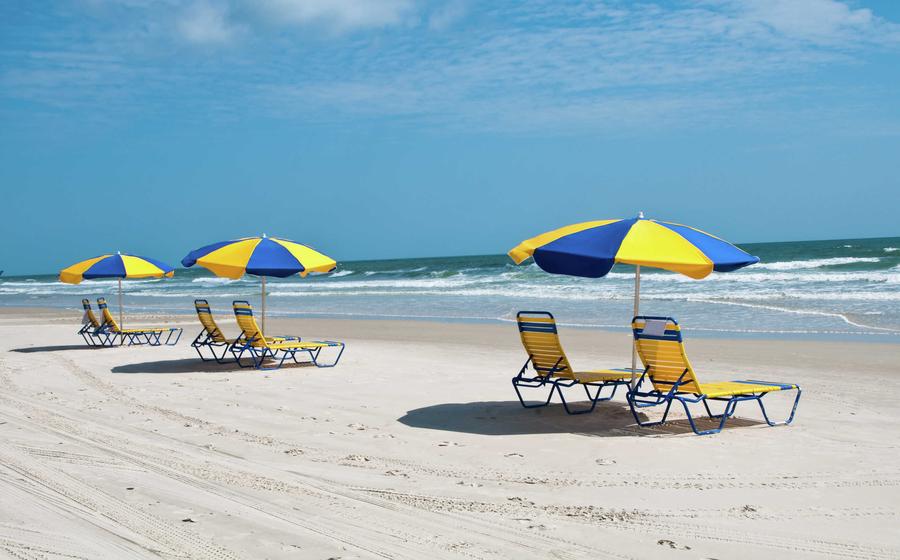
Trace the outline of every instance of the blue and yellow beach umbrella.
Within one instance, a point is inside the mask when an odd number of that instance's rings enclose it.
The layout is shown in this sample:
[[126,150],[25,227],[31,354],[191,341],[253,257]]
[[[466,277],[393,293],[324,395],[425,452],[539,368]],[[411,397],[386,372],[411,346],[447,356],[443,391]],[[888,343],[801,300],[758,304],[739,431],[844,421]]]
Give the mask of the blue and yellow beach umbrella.
[[262,329],[265,333],[265,304],[266,276],[283,278],[296,274],[304,277],[311,272],[331,272],[336,266],[335,260],[305,245],[284,239],[261,236],[215,243],[190,252],[181,262],[186,268],[197,264],[208,269],[218,276],[234,279],[238,279],[245,274],[260,276],[262,280]]
[[637,218],[602,220],[575,224],[554,230],[524,241],[510,251],[509,256],[518,264],[532,256],[540,268],[551,273],[597,278],[608,274],[615,263],[620,263],[664,269],[698,279],[704,278],[714,271],[728,272],[759,262],[758,258],[717,237],[691,227],[675,223],[646,219],[640,214]]
[[[758,258],[717,237],[695,228],[675,223],[646,219],[641,212],[636,218],[601,220],[574,224],[545,233],[524,241],[508,252],[510,256],[518,265],[531,257],[540,268],[550,273],[595,278],[606,276],[616,263],[635,265],[634,315],[639,315],[640,281],[641,267],[647,266],[676,272],[695,279],[703,279],[714,271],[729,272],[759,262]],[[632,353],[632,368],[636,367],[636,355]]]
[[174,268],[160,261],[146,257],[118,253],[112,254],[107,254],[85,260],[72,265],[60,271],[59,280],[66,283],[77,284],[87,279],[117,278],[119,291],[118,295],[120,328],[124,328],[124,319],[122,299],[122,279],[155,278],[170,277],[174,276]]

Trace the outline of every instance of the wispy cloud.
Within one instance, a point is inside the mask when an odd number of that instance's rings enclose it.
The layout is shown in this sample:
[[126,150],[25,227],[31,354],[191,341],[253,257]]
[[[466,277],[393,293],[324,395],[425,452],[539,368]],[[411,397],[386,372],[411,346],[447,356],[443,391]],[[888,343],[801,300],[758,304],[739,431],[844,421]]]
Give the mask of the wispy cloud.
[[201,44],[222,44],[228,42],[238,35],[239,27],[229,20],[229,16],[226,5],[220,4],[213,5],[206,2],[197,2],[186,9],[177,23],[180,34],[188,41]]
[[395,25],[402,22],[404,18],[413,11],[414,3],[410,0],[260,0],[247,5],[251,9],[257,9],[270,20],[288,25],[305,25],[322,24],[345,30]]
[[353,76],[345,77],[326,71],[309,81],[298,75],[294,84],[260,88],[269,107],[289,113],[304,107],[314,112],[380,115],[420,115],[467,126],[538,130],[664,124],[688,118],[695,123],[708,123],[724,112],[738,112],[751,119],[779,96],[771,90],[771,79],[781,80],[782,98],[790,98],[803,88],[803,79],[821,67],[855,62],[873,44],[896,49],[898,26],[875,17],[869,10],[852,10],[834,0],[806,0],[805,20],[798,21],[794,10],[767,11],[761,3],[691,2],[668,8],[652,5],[584,3],[563,5],[552,2],[533,2],[520,5],[518,10],[493,9],[491,26],[412,47],[404,44],[389,50],[355,52],[352,59]]
[[304,29],[321,28],[338,34],[363,29],[398,25],[415,12],[413,0],[230,0],[212,4],[205,1],[190,3],[183,7],[178,22],[178,29],[182,37],[192,43],[213,45],[227,43],[247,33],[265,34],[275,28]]
[[[731,3],[736,13],[750,24],[758,23],[769,27],[776,32],[785,36],[825,44],[855,43],[872,39],[879,40],[883,32],[893,36],[892,40],[897,41],[897,31],[875,16],[869,8],[853,8],[842,2],[835,0],[794,0],[787,2],[776,0],[745,0]],[[878,37],[869,37],[868,33],[873,30],[879,31]]]
[[467,4],[461,0],[451,0],[445,4],[436,8],[428,17],[428,25],[430,29],[440,31],[445,30],[464,18],[468,10]]
[[[799,115],[831,68],[861,64],[874,52],[896,56],[900,50],[900,26],[866,9],[835,0],[683,0],[662,5],[588,1],[562,3],[550,0],[481,4],[450,0],[257,0],[219,3],[181,2],[170,9],[128,6],[113,14],[124,22],[116,35],[97,25],[87,29],[90,41],[45,50],[39,39],[3,55],[0,81],[7,95],[47,103],[90,105],[97,98],[105,98],[107,110],[135,105],[164,112],[188,105],[202,112],[204,106],[251,115],[256,113],[309,121],[336,121],[358,118],[400,118],[432,125],[519,131],[627,129],[671,125],[704,126],[721,122],[751,121],[790,110]],[[185,47],[194,44],[204,45],[195,52]],[[865,96],[858,88],[847,95]],[[465,21],[465,33],[454,28]]]

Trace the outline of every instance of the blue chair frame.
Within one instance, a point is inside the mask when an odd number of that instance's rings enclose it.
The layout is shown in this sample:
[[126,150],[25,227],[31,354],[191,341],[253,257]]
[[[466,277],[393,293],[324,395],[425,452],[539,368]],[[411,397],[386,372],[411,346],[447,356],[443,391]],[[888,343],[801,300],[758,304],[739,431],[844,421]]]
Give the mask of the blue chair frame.
[[[608,401],[614,397],[619,386],[629,384],[628,380],[616,380],[596,382],[582,382],[572,378],[557,376],[568,371],[568,367],[563,364],[564,356],[560,356],[550,369],[540,368],[534,364],[534,354],[529,354],[526,361],[516,376],[511,381],[521,405],[525,408],[537,408],[549,406],[555,391],[558,396],[567,414],[574,415],[590,413],[594,410],[598,402]],[[549,311],[519,311],[517,315],[517,324],[520,332],[537,332],[558,335],[554,316]],[[576,409],[571,407],[565,396],[563,388],[570,388],[576,385],[581,385],[590,404],[589,406]],[[544,388],[550,385],[545,401],[534,404],[527,403],[521,393],[521,388],[534,389]],[[543,315],[553,321],[546,323],[528,323],[526,318],[523,322],[522,315]],[[608,396],[601,396],[603,389],[610,386],[612,390]],[[526,376],[530,364],[536,375]],[[594,386],[597,390],[592,393]]]
[[[114,341],[110,334],[103,330],[103,324],[98,322],[97,328],[92,323],[85,324],[78,330],[76,334],[80,335],[88,346],[97,348],[104,347],[109,347],[113,345]],[[89,299],[83,298],[82,303],[85,313],[92,312]]]
[[[203,328],[191,343],[191,347],[194,348],[200,358],[204,362],[209,362],[214,361],[220,364],[231,363],[235,358],[226,359],[226,355],[230,352],[234,342],[225,342],[216,338],[217,335],[224,339],[224,335],[220,330],[211,331],[201,322]],[[210,306],[207,300],[203,299],[194,299],[195,307],[199,312],[201,307],[204,307],[206,312],[211,314]],[[205,357],[201,352],[201,348],[209,348],[212,358]],[[221,356],[216,353],[216,348],[222,348]]]
[[[653,427],[665,423],[673,402],[677,401],[682,405],[692,430],[696,435],[709,435],[721,432],[729,418],[733,416],[738,403],[749,401],[756,401],[768,426],[788,425],[793,421],[802,391],[798,385],[753,380],[735,381],[739,383],[778,386],[783,390],[797,390],[788,419],[781,421],[772,421],[762,400],[769,392],[735,395],[728,397],[710,397],[692,392],[680,391],[679,387],[695,381],[683,379],[691,371],[686,367],[680,377],[674,382],[650,379],[652,366],[646,366],[642,374],[633,388],[628,391],[627,400],[635,421],[642,427]],[[654,337],[643,335],[642,330],[634,326],[637,321],[662,320],[678,325],[674,318],[661,316],[635,316],[632,321],[635,340],[643,338],[674,341],[683,344],[681,330],[667,330],[662,336]],[[688,405],[702,403],[708,417],[719,422],[716,427],[704,430],[699,429]],[[641,421],[638,413],[639,409],[664,405],[665,409],[661,420],[650,422]],[[713,414],[709,406],[709,401],[725,402],[725,406],[722,414]],[[671,385],[668,391],[663,392],[652,386],[657,385]],[[641,390],[643,383],[650,383],[652,388],[648,390]]]
[[[125,331],[121,331],[121,326],[112,324],[110,321],[104,321],[99,330],[111,337],[114,342],[117,335],[121,341],[129,346],[139,345],[162,346],[160,345],[175,346],[180,339],[183,332],[182,327],[173,327],[157,329]],[[107,309],[107,302],[98,299],[98,307],[102,310]],[[164,343],[162,340],[163,333],[168,333]],[[118,327],[119,330],[115,330],[114,326]],[[171,339],[175,336],[174,340]]]
[[[255,346],[254,343],[260,340],[260,337],[248,337],[242,327],[242,335],[229,349],[239,367],[268,371],[276,370],[282,367],[289,357],[295,364],[311,364],[319,368],[330,368],[336,366],[342,355],[346,345],[342,342],[336,341],[313,341],[313,343],[324,345],[310,348],[297,347],[293,348],[270,348],[267,340],[263,340],[263,346]],[[246,300],[235,300],[233,306],[235,315],[253,317],[252,309]],[[337,355],[331,362],[320,362],[319,357],[323,348],[339,348]],[[296,342],[303,343],[301,337],[278,337],[279,341],[272,342],[272,344]],[[298,353],[306,353],[310,359],[305,361],[300,361],[296,358]],[[264,367],[265,360],[272,360],[278,363],[275,367]],[[252,363],[245,365],[242,361],[245,352]],[[239,303],[243,307],[237,307]],[[256,325],[254,320],[252,324]]]

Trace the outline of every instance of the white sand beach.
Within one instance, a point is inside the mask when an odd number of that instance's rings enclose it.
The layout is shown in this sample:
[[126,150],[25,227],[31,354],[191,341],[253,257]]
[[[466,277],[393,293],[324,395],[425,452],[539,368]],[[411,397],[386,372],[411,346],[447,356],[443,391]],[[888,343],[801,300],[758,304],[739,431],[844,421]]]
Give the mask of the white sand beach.
[[[514,325],[332,320],[270,320],[269,332],[345,340],[348,348],[337,368],[292,367],[268,373],[200,362],[188,344],[199,328],[195,318],[181,317],[186,333],[178,347],[87,349],[76,334],[79,313],[12,309],[0,314],[0,557],[102,559],[151,558],[231,559],[472,558],[478,559],[575,558],[834,558],[887,559],[900,557],[900,407],[900,348],[897,344],[692,338],[686,326],[688,350],[697,371],[707,379],[760,378],[801,384],[804,391],[794,425],[769,429],[749,402],[721,434],[698,438],[679,420],[658,429],[637,428],[621,394],[589,415],[567,416],[559,405],[530,411],[520,407],[509,381],[525,359]],[[624,366],[630,358],[628,335],[564,328],[561,335],[573,364],[579,369]],[[783,415],[790,401],[772,396],[772,412]]]

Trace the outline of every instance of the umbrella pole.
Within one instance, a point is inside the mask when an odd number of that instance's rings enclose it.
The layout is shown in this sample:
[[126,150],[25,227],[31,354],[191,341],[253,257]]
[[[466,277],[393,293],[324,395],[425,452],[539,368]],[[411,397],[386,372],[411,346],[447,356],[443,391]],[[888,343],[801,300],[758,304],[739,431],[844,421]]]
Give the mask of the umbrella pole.
[[262,306],[261,305],[262,313],[262,335],[265,336],[266,324],[266,277],[262,275],[262,292],[261,296]]
[[[122,280],[120,277],[118,280],[118,296],[119,318],[119,327],[120,331],[124,329],[123,312],[123,307],[122,284]],[[123,336],[120,336],[120,346],[123,342]]]
[[[641,269],[640,265],[636,265],[635,274],[634,296],[633,313],[633,317],[639,315],[640,287],[640,275]],[[636,371],[637,359],[636,342],[632,334],[631,385],[634,389],[636,378]]]

